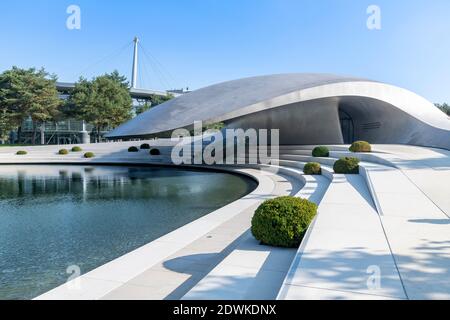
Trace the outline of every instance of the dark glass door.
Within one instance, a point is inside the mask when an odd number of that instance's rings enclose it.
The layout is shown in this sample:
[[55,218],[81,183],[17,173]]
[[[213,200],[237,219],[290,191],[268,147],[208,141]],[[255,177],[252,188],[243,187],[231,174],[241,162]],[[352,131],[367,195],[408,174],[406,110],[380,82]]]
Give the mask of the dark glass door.
[[350,144],[354,142],[354,125],[353,120],[350,116],[349,114],[344,111],[340,110],[339,113],[341,128],[344,141],[345,144]]

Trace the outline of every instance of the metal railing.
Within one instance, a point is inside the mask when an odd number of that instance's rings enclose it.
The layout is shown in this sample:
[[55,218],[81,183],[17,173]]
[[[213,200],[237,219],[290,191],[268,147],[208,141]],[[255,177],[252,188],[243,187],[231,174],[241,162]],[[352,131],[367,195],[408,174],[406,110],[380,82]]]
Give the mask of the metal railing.
[[[93,130],[93,126],[89,124],[83,125],[83,121],[79,120],[65,120],[67,121],[51,122],[46,122],[44,125],[44,132],[58,132],[62,133],[73,132],[81,132],[85,130],[89,132]],[[35,125],[32,120],[25,120],[22,125],[22,132],[33,132],[35,128]],[[39,131],[41,130],[41,126],[36,124],[36,130]]]

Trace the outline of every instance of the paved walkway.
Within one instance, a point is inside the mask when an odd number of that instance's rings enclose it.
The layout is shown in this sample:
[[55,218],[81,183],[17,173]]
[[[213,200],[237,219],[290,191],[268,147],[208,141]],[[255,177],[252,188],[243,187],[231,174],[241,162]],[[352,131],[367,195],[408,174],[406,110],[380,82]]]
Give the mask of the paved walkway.
[[[182,298],[186,300],[275,300],[286,276],[297,250],[260,245],[258,241],[254,238],[249,230],[245,234],[243,239],[234,250]],[[305,186],[297,192],[290,193],[291,195],[306,198],[319,204],[329,185],[329,180],[323,176],[304,176],[302,170],[303,164],[297,162],[295,166],[280,168],[280,171],[289,172],[294,176],[300,177],[305,180]]]
[[450,198],[449,194],[450,186],[450,151],[439,149],[435,149],[407,146],[375,146],[376,150],[388,153],[379,156],[387,159],[398,168],[431,200],[444,212],[450,217]]
[[[249,230],[254,212],[260,203],[254,205],[201,238],[180,250],[108,294],[101,299],[125,300],[129,299],[142,300],[160,300],[164,299],[173,300],[179,300],[201,280],[238,247],[252,239]],[[283,250],[276,258],[284,273],[279,274],[278,288],[265,282],[266,286],[251,293],[257,292],[262,297],[270,297],[275,298],[280,284],[286,275],[289,266],[295,256],[296,250]],[[273,197],[297,193],[303,186],[294,180],[271,174],[270,178],[274,180],[276,186],[272,193]],[[226,287],[230,294],[228,299],[237,299],[237,292],[244,293],[242,278],[244,273],[238,272],[236,278],[227,282]],[[256,258],[246,252],[237,259],[251,259]],[[215,299],[212,294],[208,299]],[[236,290],[236,286],[241,289]]]
[[[280,293],[279,299],[298,299],[302,300],[311,299],[406,299],[405,293],[379,217],[363,178],[358,175],[336,175],[319,207],[319,214],[302,246]],[[371,281],[372,272],[379,272],[381,276],[381,283]]]
[[387,159],[399,169],[382,171],[376,170],[369,171],[369,175],[372,182],[380,204],[382,221],[400,271],[407,294],[410,299],[450,299],[450,152],[425,148],[398,146],[384,146],[375,148],[391,153],[380,157]]

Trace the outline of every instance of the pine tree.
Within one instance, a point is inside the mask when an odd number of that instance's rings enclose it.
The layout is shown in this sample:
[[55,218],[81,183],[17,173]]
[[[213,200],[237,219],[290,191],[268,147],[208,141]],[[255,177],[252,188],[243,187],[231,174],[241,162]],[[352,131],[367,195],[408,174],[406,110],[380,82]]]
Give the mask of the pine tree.
[[56,77],[48,74],[44,69],[38,70],[33,68],[29,69],[22,69],[15,67],[0,74],[0,115],[1,119],[0,124],[0,131],[5,135],[7,131],[21,126],[22,122],[29,117],[33,120],[34,125],[33,142],[35,145],[38,127],[43,126],[45,122],[54,120],[58,115],[61,102],[56,86]]

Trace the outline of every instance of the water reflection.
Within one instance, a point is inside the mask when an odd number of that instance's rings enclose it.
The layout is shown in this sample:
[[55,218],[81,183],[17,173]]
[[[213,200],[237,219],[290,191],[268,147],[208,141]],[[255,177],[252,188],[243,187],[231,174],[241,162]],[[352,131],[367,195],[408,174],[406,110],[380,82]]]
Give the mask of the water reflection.
[[[83,200],[111,200],[123,198],[138,200],[165,197],[179,198],[188,195],[203,198],[211,194],[213,201],[216,194],[215,190],[223,187],[208,179],[213,173],[186,171],[173,169],[169,170],[164,168],[129,168],[113,167],[97,169],[90,167],[73,167],[55,170],[54,174],[45,167],[33,167],[24,169],[19,167],[0,170],[0,200],[18,200],[32,198],[36,199],[52,196],[62,197],[70,194],[74,199]],[[188,177],[192,180],[181,183],[178,179]],[[10,170],[18,170],[15,177]],[[210,185],[205,191],[204,185]]]
[[257,187],[253,181],[230,174],[159,168],[122,167],[45,166],[0,166],[0,299],[25,299],[34,297],[64,282],[67,278],[66,270],[69,265],[78,265],[84,273],[118,257],[239,198]]

